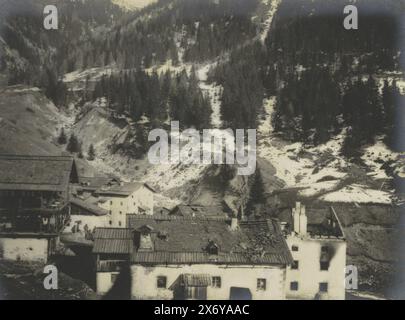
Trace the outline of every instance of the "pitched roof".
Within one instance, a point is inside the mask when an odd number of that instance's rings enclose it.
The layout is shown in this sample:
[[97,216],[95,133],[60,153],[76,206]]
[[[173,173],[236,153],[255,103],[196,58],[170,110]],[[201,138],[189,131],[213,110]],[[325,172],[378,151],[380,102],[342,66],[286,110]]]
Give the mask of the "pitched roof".
[[29,156],[7,155],[0,155],[0,190],[22,190],[45,191],[66,191],[70,181],[75,182],[77,179],[77,173],[75,163],[73,157],[67,156]]
[[179,205],[173,209],[169,214],[172,215],[177,215],[185,217],[228,217],[228,215],[223,209],[221,206],[209,206],[189,205]]
[[156,192],[152,188],[147,185],[147,184],[139,182],[132,182],[130,183],[125,183],[121,185],[115,185],[109,186],[105,185],[100,188],[96,190],[96,194],[103,195],[110,195],[127,197],[142,187],[146,187],[147,188],[153,192]]
[[80,178],[79,176],[79,186],[77,187],[84,189],[91,189],[95,191],[104,185],[106,185],[111,182],[114,181],[118,181],[118,179],[113,177],[107,177],[103,176],[97,177],[85,177],[81,176]]
[[[81,199],[76,197],[71,197],[70,202],[72,205],[85,210],[97,216],[103,216],[108,214],[108,211],[102,208],[97,205],[96,200],[98,201],[98,199],[91,197],[88,198],[84,200]],[[92,201],[95,200],[94,202]]]
[[[324,236],[343,237],[344,235],[342,228],[336,215],[332,207],[326,206],[320,207],[306,207],[306,214],[308,223],[307,228],[308,234],[311,236]],[[288,228],[293,229],[293,222],[292,209],[286,208],[279,213],[278,218],[281,222],[287,223]],[[335,221],[335,226],[334,228],[330,226],[330,221]]]
[[[199,218],[142,216],[131,215],[127,217],[127,226],[135,231],[146,224],[153,228],[152,235],[154,246],[154,252],[135,252],[132,257],[132,263],[225,263],[258,264],[290,264],[292,258],[278,224],[276,221],[270,221],[241,222],[238,229],[233,232],[230,228],[230,220],[222,218]],[[219,248],[219,254],[213,257],[207,250],[207,246],[212,240]]]
[[93,253],[104,254],[130,254],[134,251],[133,230],[129,229],[115,228],[97,228],[94,236],[95,242],[93,249]]

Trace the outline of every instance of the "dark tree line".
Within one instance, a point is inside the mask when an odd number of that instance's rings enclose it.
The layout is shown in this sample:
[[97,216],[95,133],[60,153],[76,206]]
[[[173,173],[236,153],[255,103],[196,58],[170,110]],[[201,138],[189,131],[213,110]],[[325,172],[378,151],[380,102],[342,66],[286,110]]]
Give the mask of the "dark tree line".
[[5,43],[10,50],[4,50],[4,54],[0,54],[0,71],[8,75],[8,81],[10,85],[19,84],[33,85],[44,89],[45,94],[58,105],[64,105],[66,96],[66,88],[61,80],[64,73],[74,70],[74,65],[77,60],[81,60],[80,53],[93,36],[94,29],[101,32],[103,26],[112,25],[124,15],[123,11],[109,0],[65,1],[58,2],[57,6],[59,14],[59,30],[45,31],[43,27],[43,8],[48,2],[40,0],[3,0],[0,24],[0,36],[4,39]]
[[160,76],[155,72],[149,74],[143,71],[132,71],[122,72],[116,75],[104,76],[96,86],[93,95],[93,99],[105,97],[110,108],[115,110],[120,113],[124,113],[130,116],[133,120],[138,121],[145,115],[151,123],[156,124],[162,123],[169,119],[179,121],[181,126],[185,128],[193,127],[201,129],[210,127],[210,118],[212,111],[209,100],[201,91],[198,85],[198,81],[194,69],[192,69],[189,76],[185,70],[174,76],[169,72]]
[[234,129],[247,128],[256,128],[257,117],[262,107],[267,85],[265,80],[268,69],[263,62],[265,58],[264,48],[257,42],[241,50],[236,50],[232,52],[228,62],[220,65],[211,72],[210,77],[211,81],[215,81],[223,86],[223,90],[221,98],[221,117],[225,127],[230,127]]
[[372,142],[376,135],[386,135],[389,145],[398,149],[399,136],[404,134],[402,122],[404,115],[401,105],[403,100],[395,84],[387,83],[381,93],[377,79],[384,78],[384,72],[400,70],[400,52],[403,52],[404,34],[400,27],[402,2],[390,0],[384,2],[372,0],[355,2],[360,14],[360,30],[350,31],[343,29],[343,9],[347,3],[339,0],[286,0],[281,2],[265,44],[255,43],[244,46],[232,52],[229,60],[221,63],[211,73],[211,79],[225,86],[222,97],[222,116],[225,123],[232,126],[251,127],[256,125],[255,116],[261,111],[262,99],[267,95],[277,95],[273,124],[277,132],[289,140],[315,144],[323,143],[345,128],[349,128],[343,151],[350,156],[364,144]]

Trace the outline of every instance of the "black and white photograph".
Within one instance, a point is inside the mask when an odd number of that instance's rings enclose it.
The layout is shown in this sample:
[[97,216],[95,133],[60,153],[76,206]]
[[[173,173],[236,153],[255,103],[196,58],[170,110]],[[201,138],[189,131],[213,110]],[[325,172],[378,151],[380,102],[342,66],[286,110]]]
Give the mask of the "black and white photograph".
[[[168,308],[164,301],[335,300],[405,300],[405,0],[0,0],[0,300],[159,300],[155,315],[174,314],[182,318],[197,310]],[[233,309],[217,308],[215,313],[248,315],[244,302]]]

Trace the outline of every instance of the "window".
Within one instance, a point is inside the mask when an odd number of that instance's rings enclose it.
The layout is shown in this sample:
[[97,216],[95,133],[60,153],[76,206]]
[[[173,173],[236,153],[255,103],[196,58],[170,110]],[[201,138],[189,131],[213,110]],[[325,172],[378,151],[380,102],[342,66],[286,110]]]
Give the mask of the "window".
[[119,214],[122,215],[122,211],[120,211]]
[[298,270],[299,268],[299,261],[295,260],[294,260],[292,265],[291,268],[293,270]]
[[112,221],[110,219],[109,224],[112,225]]
[[262,291],[266,290],[266,279],[259,279],[261,278],[257,279],[257,289],[258,291]]
[[119,274],[113,273],[111,275],[111,283],[114,284],[116,282],[118,275]]
[[321,247],[320,266],[320,270],[323,271],[327,271],[329,270],[330,260],[330,248],[327,246],[323,246]]
[[320,283],[319,286],[319,291],[323,293],[329,292],[328,291],[328,283]]
[[219,251],[219,247],[218,246],[215,242],[211,241],[210,241],[207,247],[207,252],[211,255],[218,255]]
[[110,205],[113,205],[113,201],[110,201]]
[[212,287],[217,288],[221,288],[221,277],[212,277]]
[[165,276],[158,276],[157,279],[157,288],[164,289],[167,287],[167,277]]
[[296,282],[291,282],[290,285],[290,290],[293,291],[298,291],[299,286],[298,282],[294,281]]
[[119,226],[121,227],[122,226],[122,222],[120,220],[119,222]]
[[299,251],[299,247],[297,245],[293,245],[292,247],[292,251],[294,252],[298,252]]
[[123,206],[123,202],[121,202],[121,206]]
[[329,269],[329,265],[330,265],[328,261],[321,261],[320,264],[320,270],[323,271],[328,271]]

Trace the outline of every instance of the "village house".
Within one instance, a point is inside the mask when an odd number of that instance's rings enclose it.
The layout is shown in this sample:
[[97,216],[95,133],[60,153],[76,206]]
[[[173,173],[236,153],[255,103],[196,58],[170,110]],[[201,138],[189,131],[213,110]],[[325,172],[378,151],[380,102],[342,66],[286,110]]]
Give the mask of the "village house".
[[345,277],[346,255],[346,242],[343,230],[335,211],[333,207],[307,208],[298,202],[293,210],[287,210],[279,217],[286,235],[286,239],[294,260],[293,264],[287,268],[287,284],[286,292],[287,298],[294,299],[326,299],[341,300],[345,299]]
[[247,222],[239,222],[237,218],[214,217],[191,217],[160,215],[151,216],[127,215],[127,229],[102,228],[96,229],[93,252],[96,258],[97,276],[97,291],[101,296],[107,293],[117,284],[122,268],[129,265],[131,281],[128,281],[132,299],[196,299],[200,300],[221,299],[259,299],[268,300],[285,298],[286,270],[293,260],[278,222],[274,220],[266,220]]
[[28,261],[37,261],[46,262],[54,252],[58,243],[60,234],[70,216],[69,198],[70,194],[70,183],[77,183],[78,179],[74,158],[66,156],[30,156],[0,155],[0,259]]
[[66,226],[64,233],[68,233],[85,232],[89,235],[96,227],[104,227],[108,226],[110,219],[108,211],[104,209],[100,206],[105,200],[97,198],[93,196],[89,196],[85,197],[81,196],[73,195],[70,200],[71,212],[69,222]]
[[155,192],[151,187],[144,183],[139,182],[125,183],[115,183],[104,185],[94,192],[94,196],[101,200],[98,205],[109,212],[109,227],[124,228],[126,227],[126,217],[128,214],[149,215],[153,215],[154,207],[154,196]]

